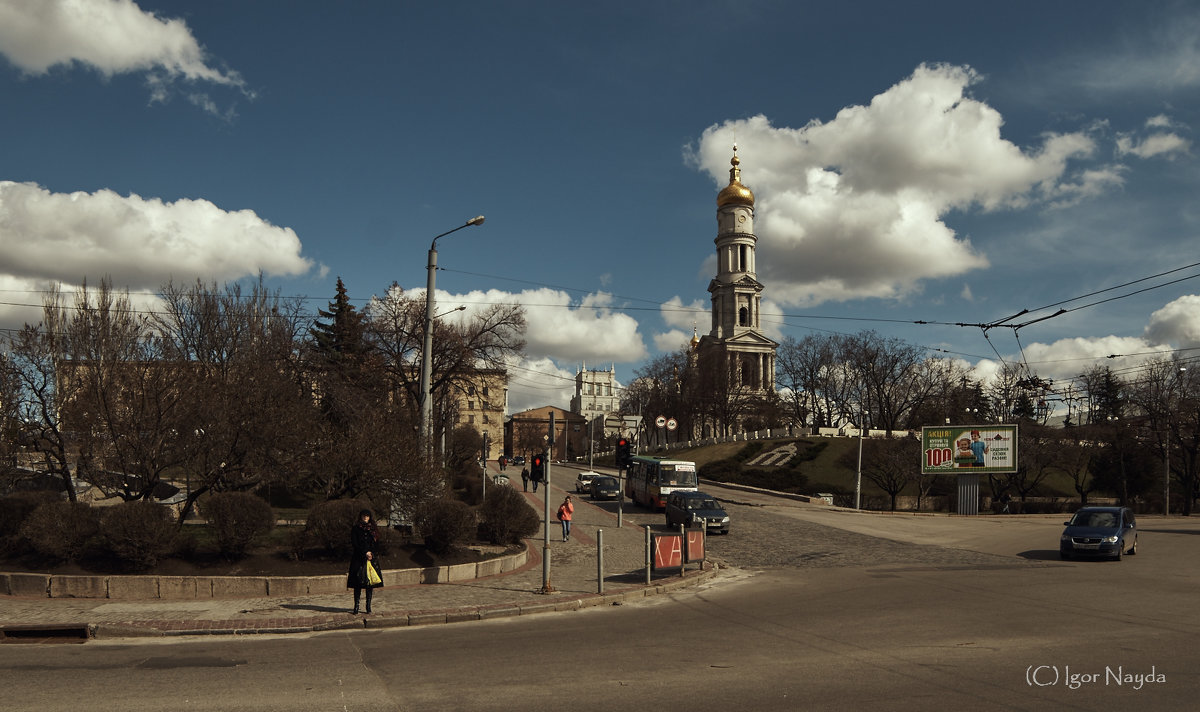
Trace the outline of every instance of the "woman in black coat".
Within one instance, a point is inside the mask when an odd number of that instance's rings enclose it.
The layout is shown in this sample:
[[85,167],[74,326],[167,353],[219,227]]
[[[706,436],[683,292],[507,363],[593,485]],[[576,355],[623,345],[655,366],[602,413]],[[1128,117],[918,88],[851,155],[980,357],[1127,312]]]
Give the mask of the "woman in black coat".
[[[357,615],[360,611],[360,601],[362,590],[366,590],[365,613],[371,614],[372,593],[374,588],[382,586],[382,575],[376,556],[379,539],[379,533],[370,510],[366,509],[359,512],[359,519],[351,529],[350,535],[352,551],[346,587],[354,590],[354,607],[352,613]],[[380,582],[373,584],[368,580],[367,569],[370,565],[380,577]]]

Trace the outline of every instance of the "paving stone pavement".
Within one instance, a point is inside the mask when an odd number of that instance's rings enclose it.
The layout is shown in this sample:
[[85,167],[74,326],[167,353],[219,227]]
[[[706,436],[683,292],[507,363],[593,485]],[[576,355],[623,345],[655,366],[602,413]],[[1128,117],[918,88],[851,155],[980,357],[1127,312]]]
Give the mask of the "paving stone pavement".
[[[511,572],[463,582],[390,586],[375,590],[372,615],[351,615],[352,597],[350,590],[340,594],[191,600],[126,600],[0,596],[0,629],[12,637],[0,636],[0,641],[26,640],[37,631],[83,630],[92,638],[203,634],[279,633],[449,623],[619,603],[699,583],[717,573],[713,568],[702,572],[692,568],[682,577],[656,573],[648,587],[645,575],[645,530],[627,521],[618,529],[615,515],[578,498],[571,539],[563,543],[558,522],[550,521],[550,592],[543,592],[542,535],[526,541],[530,553],[524,566]],[[596,531],[603,530],[605,579],[603,595],[598,592]],[[542,492],[525,494],[539,514],[543,511]],[[565,491],[552,487],[551,510],[555,511]]]

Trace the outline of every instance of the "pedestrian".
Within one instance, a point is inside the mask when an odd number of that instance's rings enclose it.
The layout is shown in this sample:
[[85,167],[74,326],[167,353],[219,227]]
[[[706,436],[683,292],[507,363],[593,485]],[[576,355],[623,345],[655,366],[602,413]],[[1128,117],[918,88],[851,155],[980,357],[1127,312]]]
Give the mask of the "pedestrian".
[[541,475],[539,470],[538,470],[535,465],[535,469],[531,473],[530,478],[533,484],[533,492],[537,493],[539,484],[541,481]]
[[1000,496],[999,501],[1002,506],[1001,514],[1002,513],[1006,514],[1010,513],[1010,507],[1011,497],[1007,491]]
[[521,476],[524,491],[529,492],[529,471],[527,467],[522,469]]
[[[354,606],[352,614],[358,614],[360,610],[361,591],[366,590],[365,613],[370,614],[372,610],[372,595],[374,588],[382,586],[382,573],[379,567],[377,556],[378,552],[379,532],[370,509],[364,509],[359,512],[358,520],[351,528],[350,537],[352,551],[346,587],[353,589]],[[379,581],[373,584],[369,577],[369,566]]]
[[569,541],[572,517],[574,509],[572,502],[571,496],[567,495],[557,511],[557,516],[561,523],[563,534],[563,542]]

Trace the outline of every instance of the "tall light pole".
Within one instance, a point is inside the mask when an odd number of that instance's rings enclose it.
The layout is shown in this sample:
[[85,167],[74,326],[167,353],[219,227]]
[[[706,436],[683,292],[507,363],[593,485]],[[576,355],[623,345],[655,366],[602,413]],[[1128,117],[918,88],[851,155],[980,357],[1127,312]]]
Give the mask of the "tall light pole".
[[432,337],[434,318],[434,297],[437,256],[436,244],[438,239],[466,227],[483,224],[485,217],[480,215],[469,220],[464,224],[438,235],[433,238],[428,254],[428,268],[426,299],[426,312],[422,350],[420,392],[420,443],[422,454],[426,459],[430,459],[432,444],[432,401],[431,392],[432,370]]

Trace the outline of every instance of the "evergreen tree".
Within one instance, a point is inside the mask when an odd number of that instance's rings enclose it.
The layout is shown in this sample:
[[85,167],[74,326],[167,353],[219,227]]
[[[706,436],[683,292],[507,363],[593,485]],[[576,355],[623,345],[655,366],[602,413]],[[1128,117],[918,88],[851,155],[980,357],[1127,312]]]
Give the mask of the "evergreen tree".
[[365,352],[363,317],[349,301],[343,281],[339,276],[336,285],[336,294],[334,300],[330,302],[328,310],[318,310],[319,318],[309,331],[317,353],[331,362],[337,362],[361,355]]

